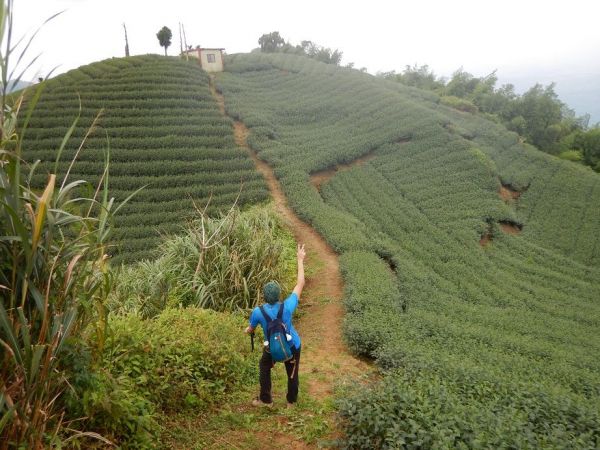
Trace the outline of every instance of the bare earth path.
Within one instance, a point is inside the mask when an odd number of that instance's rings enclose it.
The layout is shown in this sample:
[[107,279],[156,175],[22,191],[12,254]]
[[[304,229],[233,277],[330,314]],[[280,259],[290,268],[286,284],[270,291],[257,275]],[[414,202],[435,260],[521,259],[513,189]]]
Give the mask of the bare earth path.
[[[234,121],[234,131],[236,144],[246,150],[265,179],[279,215],[292,232],[298,242],[306,245],[308,270],[315,266],[319,269],[312,276],[308,275],[306,286],[300,301],[302,315],[295,323],[302,340],[302,352],[300,368],[300,396],[307,394],[315,400],[324,400],[331,397],[335,386],[344,379],[357,379],[373,370],[369,364],[351,355],[344,344],[341,330],[343,314],[342,298],[343,294],[343,283],[340,272],[337,254],[313,228],[300,220],[288,205],[283,191],[270,166],[260,159],[247,143],[248,129],[242,122]],[[313,448],[313,446],[286,436],[278,435],[275,440],[285,442],[288,448]],[[222,113],[225,114],[223,95],[217,92],[211,79],[211,93],[218,102]],[[331,430],[331,436],[335,435],[335,430]]]

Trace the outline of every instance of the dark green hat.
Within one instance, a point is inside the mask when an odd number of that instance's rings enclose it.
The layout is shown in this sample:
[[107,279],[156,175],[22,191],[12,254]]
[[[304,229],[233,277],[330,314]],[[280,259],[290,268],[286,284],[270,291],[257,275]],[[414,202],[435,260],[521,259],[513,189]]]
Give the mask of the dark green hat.
[[267,283],[264,287],[263,291],[264,297],[266,302],[270,304],[276,304],[279,300],[280,292],[280,288],[277,282],[272,281]]

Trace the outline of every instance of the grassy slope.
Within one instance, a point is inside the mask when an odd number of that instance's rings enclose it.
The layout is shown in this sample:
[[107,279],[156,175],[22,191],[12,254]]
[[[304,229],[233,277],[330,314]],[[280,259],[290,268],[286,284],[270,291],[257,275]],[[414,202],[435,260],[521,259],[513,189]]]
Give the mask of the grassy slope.
[[230,206],[238,194],[242,180],[246,183],[240,199],[241,204],[263,200],[267,195],[265,184],[248,157],[235,146],[230,122],[222,117],[209,91],[207,75],[193,63],[187,63],[178,59],[155,56],[142,56],[107,60],[76,69],[49,81],[26,134],[26,157],[29,161],[42,160],[33,183],[43,183],[52,167],[62,138],[78,113],[80,95],[82,108],[81,119],[68,144],[59,165],[59,173],[64,173],[96,114],[104,107],[98,126],[90,136],[72,171],[71,180],[82,178],[94,183],[101,176],[105,150],[110,142],[111,193],[120,201],[138,188],[146,186],[116,219],[116,239],[120,244],[116,261],[131,261],[150,256],[158,238],[158,232],[175,232],[192,212],[192,198],[202,206],[212,193],[211,212]]
[[[491,446],[506,438],[514,445],[561,445],[575,437],[582,439],[576,446],[594,442],[600,401],[600,364],[594,355],[600,353],[600,243],[600,177],[588,170],[551,157],[519,143],[518,137],[492,122],[438,105],[434,96],[362,74],[289,55],[235,55],[228,60],[229,71],[218,78],[229,114],[242,120],[253,130],[250,143],[275,169],[296,212],[312,223],[341,254],[348,288],[346,334],[354,350],[377,357],[381,365],[399,369],[408,378],[424,369],[426,382],[414,387],[423,400],[414,407],[432,408],[439,400],[439,380],[452,391],[442,417],[465,416],[470,432],[457,438],[467,443],[473,434]],[[366,164],[338,174],[318,191],[309,184],[309,174],[370,152],[376,156]],[[505,204],[497,194],[501,181],[526,190],[518,201]],[[501,233],[498,223],[506,219],[524,225],[519,237]],[[495,238],[483,249],[478,238],[491,226]],[[438,425],[426,424],[430,431]]]

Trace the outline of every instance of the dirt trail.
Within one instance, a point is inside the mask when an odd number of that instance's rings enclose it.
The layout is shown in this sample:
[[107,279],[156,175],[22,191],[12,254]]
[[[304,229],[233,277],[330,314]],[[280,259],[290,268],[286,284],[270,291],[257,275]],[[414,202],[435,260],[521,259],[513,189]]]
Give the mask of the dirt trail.
[[[337,254],[313,228],[299,219],[289,206],[280,184],[269,165],[260,159],[247,143],[249,131],[241,121],[234,121],[234,132],[236,144],[246,150],[265,179],[279,215],[292,232],[298,242],[306,244],[307,254],[306,262],[307,268],[318,266],[318,271],[312,276],[308,276],[305,288],[300,301],[302,316],[295,324],[302,339],[302,354],[300,368],[300,395],[308,395],[319,400],[332,395],[334,387],[343,377],[356,378],[373,370],[369,364],[351,355],[343,342],[341,327],[344,310],[341,302],[343,294],[343,283],[340,272]],[[225,115],[224,97],[215,90],[213,81],[210,89],[218,103],[221,111]],[[314,447],[295,440],[289,448],[312,448]],[[315,374],[314,376],[302,377],[303,374]]]

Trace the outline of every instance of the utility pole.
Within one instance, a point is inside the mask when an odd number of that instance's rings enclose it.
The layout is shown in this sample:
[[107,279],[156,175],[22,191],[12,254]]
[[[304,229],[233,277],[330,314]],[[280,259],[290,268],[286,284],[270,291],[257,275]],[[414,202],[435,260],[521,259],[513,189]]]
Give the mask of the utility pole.
[[125,56],[128,57],[130,56],[129,49],[127,33],[126,26],[124,22],[123,24],[125,39]]
[[187,51],[188,50],[189,50],[187,43],[186,35],[185,33],[185,29],[183,23],[181,25],[181,29],[183,33],[184,47],[185,45],[186,53],[186,60],[189,60],[189,55]]
[[183,48],[182,31],[182,25],[180,21],[179,24],[179,32],[180,50],[180,54],[183,58]]

